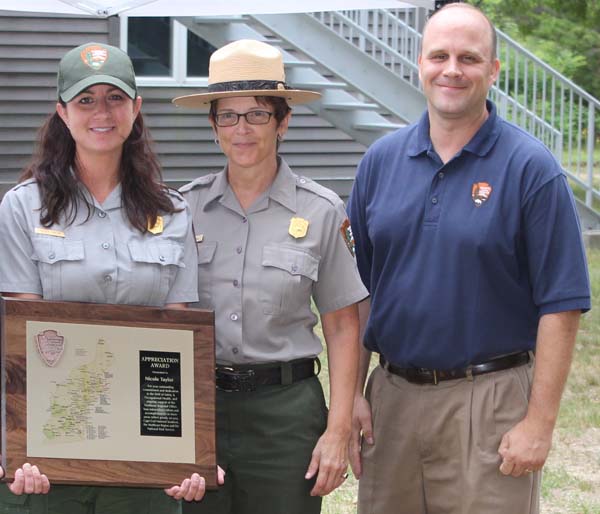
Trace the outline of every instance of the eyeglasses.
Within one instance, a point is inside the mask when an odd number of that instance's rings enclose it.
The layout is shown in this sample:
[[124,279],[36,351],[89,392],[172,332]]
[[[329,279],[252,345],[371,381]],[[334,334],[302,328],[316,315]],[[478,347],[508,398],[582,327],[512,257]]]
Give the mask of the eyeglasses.
[[260,125],[267,124],[270,120],[273,113],[271,112],[259,110],[256,110],[243,113],[228,112],[215,115],[215,122],[218,127],[228,127],[237,125],[239,123],[240,117],[244,117],[247,123],[253,125]]

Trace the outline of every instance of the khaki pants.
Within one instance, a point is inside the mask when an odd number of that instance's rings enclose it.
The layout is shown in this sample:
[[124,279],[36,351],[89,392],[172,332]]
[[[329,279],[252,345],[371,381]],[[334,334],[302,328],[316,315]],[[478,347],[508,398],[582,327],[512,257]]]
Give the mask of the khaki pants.
[[532,364],[474,377],[472,381],[460,379],[441,382],[437,385],[423,385],[413,384],[379,367],[372,372],[366,394],[372,409],[375,445],[362,444],[363,473],[359,483],[359,514],[538,514],[540,472],[524,475],[518,478],[502,475],[498,470],[501,460],[497,451],[503,434],[523,418],[526,412],[532,379]]

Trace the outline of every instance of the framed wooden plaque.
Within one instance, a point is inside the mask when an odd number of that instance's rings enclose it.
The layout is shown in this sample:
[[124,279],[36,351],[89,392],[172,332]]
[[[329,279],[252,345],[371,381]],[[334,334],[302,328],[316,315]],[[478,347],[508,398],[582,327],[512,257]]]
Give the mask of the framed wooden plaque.
[[214,315],[212,311],[193,309],[171,309],[0,298],[1,342],[1,462],[8,481],[12,481],[15,472],[24,462],[35,463],[53,484],[72,484],[149,487],[167,487],[178,484],[195,471],[205,477],[207,488],[216,488]]

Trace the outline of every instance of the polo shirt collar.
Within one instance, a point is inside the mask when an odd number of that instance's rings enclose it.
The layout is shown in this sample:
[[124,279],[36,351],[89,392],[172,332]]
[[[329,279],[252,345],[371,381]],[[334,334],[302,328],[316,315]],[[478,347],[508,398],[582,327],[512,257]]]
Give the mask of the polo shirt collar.
[[469,142],[465,146],[463,150],[472,153],[481,157],[485,156],[492,148],[496,142],[501,132],[501,120],[498,118],[495,104],[489,100],[486,100],[486,106],[489,114],[487,119],[482,126]]
[[[479,156],[484,156],[491,150],[498,138],[501,132],[501,120],[498,118],[495,104],[489,100],[486,100],[486,105],[489,115],[487,119],[470,141],[466,144],[462,151],[467,151]],[[425,111],[419,120],[416,127],[416,137],[413,137],[408,147],[408,156],[415,157],[421,154],[433,151],[433,147],[430,136],[430,127],[428,111]]]

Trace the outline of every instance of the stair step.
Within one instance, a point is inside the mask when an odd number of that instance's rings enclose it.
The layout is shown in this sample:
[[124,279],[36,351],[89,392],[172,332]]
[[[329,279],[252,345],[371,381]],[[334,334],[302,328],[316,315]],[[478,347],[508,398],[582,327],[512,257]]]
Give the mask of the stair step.
[[223,16],[198,17],[194,17],[194,22],[198,24],[213,24],[236,23],[245,23],[248,19],[248,17],[244,15],[221,15]]
[[372,103],[352,102],[332,102],[330,103],[322,103],[322,107],[326,109],[338,110],[351,111],[359,109],[368,110],[377,110],[381,107],[377,104]]
[[385,122],[375,123],[371,122],[369,123],[358,123],[353,125],[354,128],[358,130],[374,131],[378,131],[383,129],[386,130],[395,130],[404,127],[406,125],[394,123],[383,123]]
[[290,83],[295,87],[302,89],[314,90],[333,89],[346,89],[348,86],[348,84],[341,82],[331,82],[325,81],[319,82],[295,81]]
[[307,61],[301,60],[284,60],[284,67],[312,67],[316,65],[317,64],[313,61],[305,60]]

